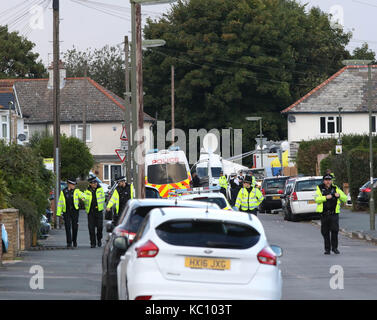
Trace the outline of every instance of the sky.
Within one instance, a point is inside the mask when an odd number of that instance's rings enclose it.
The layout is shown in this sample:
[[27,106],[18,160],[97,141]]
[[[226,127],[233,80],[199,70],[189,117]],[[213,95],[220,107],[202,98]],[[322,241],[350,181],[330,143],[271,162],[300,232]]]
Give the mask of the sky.
[[[112,46],[122,43],[125,35],[131,38],[130,7],[129,0],[60,0],[60,47],[61,54],[74,46],[80,50],[100,48],[106,45]],[[50,63],[52,59],[52,0],[0,0],[0,25],[9,24],[10,31],[18,31],[36,44],[33,51],[39,53],[42,60],[46,65]],[[345,31],[350,31],[354,34],[348,48],[351,51],[366,41],[370,48],[377,52],[377,26],[377,2],[373,0],[298,0],[302,3],[307,3],[309,8],[313,6],[319,6],[323,11],[333,13],[334,17],[343,25]],[[167,4],[163,5],[142,5],[143,22],[148,17],[156,19],[169,10],[172,5]],[[38,21],[35,17],[41,17]]]

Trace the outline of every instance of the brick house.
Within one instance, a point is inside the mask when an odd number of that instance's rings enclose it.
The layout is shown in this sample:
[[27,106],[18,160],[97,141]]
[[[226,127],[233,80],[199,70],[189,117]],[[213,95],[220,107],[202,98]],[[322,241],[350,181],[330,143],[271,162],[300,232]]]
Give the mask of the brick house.
[[[368,85],[368,66],[346,66],[307,94],[296,102],[282,111],[282,113],[287,115],[288,127],[288,140],[290,144],[290,159],[295,157],[300,141],[306,141],[321,138],[338,137],[340,131],[341,134],[369,134]],[[377,66],[372,66],[372,87],[373,111],[377,111],[376,101],[377,87]],[[372,131],[376,134],[376,116],[372,116]]]
[[[97,173],[100,179],[108,183],[116,176],[121,175],[121,163],[114,150],[120,148],[120,138],[124,116],[125,101],[90,78],[65,78],[65,70],[60,68],[61,88],[60,94],[61,100],[60,106],[61,116],[61,134],[83,138],[83,117],[84,109],[86,105],[86,142],[94,158],[96,163],[92,171]],[[53,133],[53,110],[52,69],[49,68],[49,79],[24,79],[15,81],[13,88],[16,104],[22,112],[24,123],[24,132],[28,139],[36,132],[41,132],[45,131]],[[144,128],[150,130],[155,119],[144,113]],[[151,137],[146,144],[148,149],[152,145]]]

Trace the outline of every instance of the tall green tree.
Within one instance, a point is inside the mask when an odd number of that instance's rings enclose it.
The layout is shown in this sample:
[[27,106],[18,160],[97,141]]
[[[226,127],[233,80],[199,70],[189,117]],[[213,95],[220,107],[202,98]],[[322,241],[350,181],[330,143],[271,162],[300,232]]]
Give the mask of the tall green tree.
[[19,35],[18,32],[9,32],[7,26],[0,26],[0,78],[41,78],[46,76],[46,69],[41,61],[37,61],[39,54],[32,51],[35,46],[34,43]]
[[368,47],[370,46],[366,43],[363,43],[361,47],[358,47],[353,50],[352,55],[352,59],[361,60],[371,60],[375,62],[376,60],[375,52]]
[[[259,130],[258,123],[245,123],[244,116],[261,115],[266,119],[265,133],[269,139],[286,138],[286,120],[279,112],[298,99],[342,67],[341,61],[351,56],[345,48],[352,34],[331,27],[330,17],[318,8],[307,10],[306,6],[292,0],[180,0],[159,20],[148,20],[144,30],[145,39],[166,39],[166,46],[145,51],[143,65],[144,71],[145,111],[153,115],[158,112],[159,118],[170,122],[170,66],[175,65],[176,107],[176,126],[186,130],[190,128],[207,128],[243,127],[247,137],[255,137]],[[256,141],[248,139],[244,144],[245,149],[253,148]]]
[[[65,180],[72,177],[87,176],[94,163],[94,159],[87,145],[81,140],[75,137],[68,137],[65,135],[61,135],[61,178]],[[45,134],[36,133],[31,138],[29,143],[32,149],[40,156],[44,158],[53,158],[53,137]]]
[[67,77],[82,77],[85,73],[85,68],[87,68],[87,76],[91,78],[109,90],[121,97],[124,97],[125,86],[124,77],[125,64],[122,50],[120,46],[105,46],[100,49],[88,49],[84,51],[79,51],[74,47],[64,53],[64,60],[67,71]]

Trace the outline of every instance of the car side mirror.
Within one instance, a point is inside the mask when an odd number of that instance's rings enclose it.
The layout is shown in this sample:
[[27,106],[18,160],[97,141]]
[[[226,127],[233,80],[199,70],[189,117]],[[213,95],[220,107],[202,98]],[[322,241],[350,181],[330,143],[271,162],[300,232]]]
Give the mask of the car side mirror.
[[114,227],[113,223],[111,222],[113,221],[110,221],[106,223],[106,232],[111,233],[113,231]]
[[129,246],[129,241],[127,237],[119,236],[114,239],[114,247],[121,250],[127,250]]
[[283,255],[283,251],[281,247],[274,245],[270,245],[271,248],[277,257],[281,257]]
[[235,206],[234,206],[231,208],[235,211],[239,211],[239,209]]

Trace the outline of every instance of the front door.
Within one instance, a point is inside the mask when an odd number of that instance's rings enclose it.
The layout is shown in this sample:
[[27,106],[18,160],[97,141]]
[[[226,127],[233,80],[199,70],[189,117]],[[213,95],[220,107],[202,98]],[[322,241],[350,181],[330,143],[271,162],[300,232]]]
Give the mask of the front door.
[[121,165],[111,165],[111,181],[115,181],[116,180],[120,177],[122,176],[122,170]]

